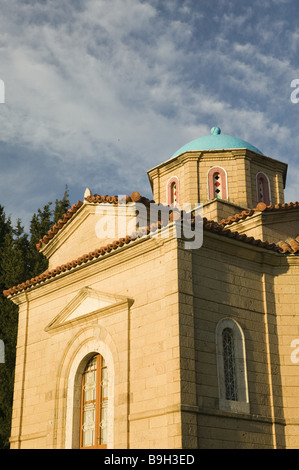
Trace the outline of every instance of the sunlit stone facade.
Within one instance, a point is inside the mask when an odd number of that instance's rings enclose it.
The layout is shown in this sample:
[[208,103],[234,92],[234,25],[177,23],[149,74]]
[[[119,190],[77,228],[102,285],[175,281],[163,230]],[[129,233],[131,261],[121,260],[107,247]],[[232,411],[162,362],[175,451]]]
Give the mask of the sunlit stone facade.
[[[188,146],[168,160],[148,172],[155,202],[183,208],[184,204],[203,204],[203,245],[190,250],[172,229],[166,237],[156,228],[148,227],[145,215],[143,236],[129,236],[135,227],[136,202],[143,203],[149,209],[152,202],[135,192],[121,204],[117,198],[94,195],[88,190],[84,197],[41,241],[38,247],[49,260],[49,270],[42,275],[5,291],[5,295],[19,306],[19,321],[11,441],[11,448],[55,449],[89,447],[114,449],[295,448],[299,447],[299,307],[297,302],[299,274],[299,203],[284,204],[284,189],[287,167],[237,139],[225,137],[228,146],[223,148],[221,131],[214,127],[210,138]],[[120,213],[128,236],[114,236],[97,230],[105,218]],[[210,187],[218,182],[220,189],[217,193]]]

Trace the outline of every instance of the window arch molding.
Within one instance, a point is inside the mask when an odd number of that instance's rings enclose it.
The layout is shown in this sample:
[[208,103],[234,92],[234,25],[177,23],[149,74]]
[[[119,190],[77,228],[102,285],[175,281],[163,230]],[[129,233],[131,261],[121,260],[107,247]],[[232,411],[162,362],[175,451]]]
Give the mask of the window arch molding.
[[215,186],[215,183],[214,178],[216,174],[218,174],[220,178],[221,191],[221,195],[220,199],[228,199],[227,173],[225,169],[221,167],[215,166],[217,167],[212,167],[208,172],[207,178],[208,180],[208,199],[211,200],[216,198],[214,184]]
[[[223,410],[242,413],[250,413],[248,386],[247,378],[246,354],[244,333],[238,322],[231,318],[223,318],[218,323],[216,327],[216,342],[217,364],[218,379],[219,401],[219,408]],[[230,331],[233,339],[234,367],[234,371],[237,390],[237,395],[236,399],[228,399],[227,396],[226,380],[225,359],[225,353],[223,343],[223,336],[225,331]]]
[[69,371],[67,382],[67,396],[65,448],[79,448],[80,442],[80,425],[81,403],[81,391],[82,377],[85,367],[94,355],[99,354],[104,358],[107,365],[108,373],[108,417],[107,440],[107,448],[113,448],[113,434],[114,412],[114,365],[112,353],[106,344],[100,340],[90,340],[79,348],[72,361]]
[[[166,188],[167,204],[171,206],[178,206],[179,204],[179,179],[177,176],[173,176],[167,181]],[[175,200],[173,194],[174,188],[174,184],[176,187],[176,195]]]
[[[260,171],[256,174],[256,182],[257,198],[257,202],[263,202],[267,205],[269,205],[272,203],[271,200],[271,190],[270,181],[267,175]],[[262,196],[261,193],[261,189],[262,191]]]

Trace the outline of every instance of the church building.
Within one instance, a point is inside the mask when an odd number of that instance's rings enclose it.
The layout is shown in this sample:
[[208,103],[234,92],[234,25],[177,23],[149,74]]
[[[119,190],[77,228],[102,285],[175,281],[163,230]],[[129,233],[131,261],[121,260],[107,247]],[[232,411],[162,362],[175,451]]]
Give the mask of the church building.
[[[38,243],[37,248],[49,260],[48,270],[19,285],[7,288],[4,295],[19,306],[19,318],[10,449],[290,449],[299,447],[299,304],[297,300],[299,280],[299,202],[284,202],[287,164],[267,156],[248,142],[222,133],[218,127],[212,127],[211,134],[196,139],[182,147],[169,159],[148,171],[153,200],[146,198],[136,190],[126,196],[95,195],[87,188],[85,193]],[[189,225],[189,234],[200,234],[199,243],[189,243],[184,229]]]

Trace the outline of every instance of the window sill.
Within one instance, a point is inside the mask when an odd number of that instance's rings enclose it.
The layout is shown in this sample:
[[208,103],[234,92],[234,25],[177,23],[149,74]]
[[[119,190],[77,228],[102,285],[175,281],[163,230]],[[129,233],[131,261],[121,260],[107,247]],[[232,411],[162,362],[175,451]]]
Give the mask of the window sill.
[[247,402],[243,402],[231,400],[221,399],[219,401],[219,409],[224,411],[228,411],[233,413],[250,414],[250,404]]

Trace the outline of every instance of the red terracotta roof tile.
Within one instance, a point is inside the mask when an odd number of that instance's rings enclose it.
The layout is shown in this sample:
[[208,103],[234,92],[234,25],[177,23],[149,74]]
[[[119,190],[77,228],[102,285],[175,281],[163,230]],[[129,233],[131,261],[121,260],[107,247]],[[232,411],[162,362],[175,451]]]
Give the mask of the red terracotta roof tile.
[[138,191],[133,191],[130,196],[127,195],[119,197],[119,196],[100,195],[96,194],[91,196],[84,197],[86,201],[92,203],[107,203],[116,205],[120,204],[134,202],[138,202],[143,203],[147,205],[154,202],[153,200],[149,200],[149,199],[141,195]]
[[254,209],[249,209],[251,210],[245,210],[238,214],[236,214],[232,216],[230,216],[226,219],[222,219],[219,223],[222,225],[229,225],[235,222],[237,222],[241,220],[243,220],[252,215],[256,212]]
[[[132,234],[114,241],[105,246],[83,255],[76,259],[57,267],[50,271],[47,270],[40,275],[8,289],[3,291],[4,296],[7,297],[28,289],[56,276],[84,264],[103,256],[121,247],[130,243],[138,238],[141,238],[160,229],[168,224],[168,221],[160,221],[133,233]],[[279,253],[285,253],[288,251],[274,243],[254,239],[253,237],[249,237],[245,234],[240,234],[229,229],[224,228],[218,222],[208,220],[204,217],[203,221],[198,215],[193,219],[193,223],[203,223],[203,229],[210,232],[256,246]],[[299,247],[299,237],[296,238]],[[170,213],[170,221],[172,217]]]
[[271,205],[266,206],[265,211],[272,211],[283,210],[294,209],[298,209],[299,207],[299,202],[290,202],[288,203],[287,203]]
[[[78,201],[77,204],[72,205],[72,206],[54,226],[43,237],[36,245],[38,251],[42,249],[67,223],[84,203],[82,201]],[[107,203],[115,205],[118,205],[119,201],[119,196],[100,195],[96,194],[95,195],[86,197],[85,200],[91,203]],[[126,203],[133,202],[138,202],[143,204],[148,205],[153,202],[147,198],[141,196],[139,192],[135,191],[129,196],[124,196],[124,199],[122,197],[120,202],[123,203],[123,199]]]
[[293,252],[291,248],[286,242],[282,241],[280,242],[277,243],[277,244],[281,249],[283,253],[291,253]]
[[267,206],[265,203],[261,202],[257,204],[256,208],[242,211],[241,213],[230,216],[226,219],[222,219],[219,223],[224,226],[229,225],[235,222],[238,222],[247,218],[253,215],[257,212],[261,212],[280,211],[292,209],[299,209],[299,202],[293,202],[280,204],[270,205]]
[[256,246],[281,253],[281,249],[277,245],[277,244],[264,241],[255,238],[251,236],[247,236],[246,234],[240,234],[236,231],[232,231],[229,229],[224,228],[221,224],[214,221],[209,221],[204,218],[203,221],[203,226],[204,230],[208,230],[214,233],[218,233],[221,235]]
[[36,246],[36,247],[38,251],[46,244],[50,241],[61,228],[67,224],[67,223],[73,216],[83,204],[83,202],[78,200],[77,204],[73,204],[71,207],[55,225],[49,230],[47,234],[43,236],[43,237]]
[[294,254],[299,252],[299,234],[295,239],[291,238],[286,239],[288,240],[282,241],[281,241],[277,244],[281,249],[283,253],[290,253]]

